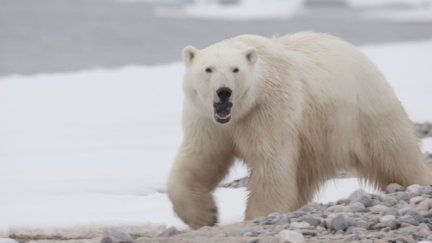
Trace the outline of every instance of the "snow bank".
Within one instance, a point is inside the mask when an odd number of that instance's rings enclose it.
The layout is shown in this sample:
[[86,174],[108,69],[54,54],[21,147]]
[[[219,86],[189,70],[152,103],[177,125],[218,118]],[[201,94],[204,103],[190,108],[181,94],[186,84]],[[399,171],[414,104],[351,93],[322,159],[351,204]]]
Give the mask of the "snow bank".
[[247,0],[229,1],[230,3],[222,4],[220,0],[204,0],[198,1],[198,0],[193,3],[175,9],[163,7],[156,8],[155,15],[162,17],[185,18],[214,19],[227,20],[239,20],[243,21],[245,20],[268,19],[286,19],[291,17],[301,9],[303,5],[303,0],[271,0],[267,1],[255,0]]
[[426,139],[422,139],[422,150],[424,153],[429,152],[427,153],[432,153],[432,138],[424,138]]
[[398,97],[407,111],[409,116],[412,120],[417,122],[432,121],[432,110],[429,108],[432,103],[432,70],[430,64],[430,60],[432,60],[432,41],[416,41],[418,42],[387,44],[363,47],[362,49],[381,70],[395,91]]
[[427,22],[432,21],[432,0],[384,0],[380,1],[368,0],[348,0],[348,4],[353,7],[360,7],[365,9],[361,16],[365,19],[379,19],[404,22],[409,21],[423,22]]
[[432,0],[346,0],[346,2],[349,6],[356,7],[386,7],[390,6],[403,7],[410,7],[415,8],[430,7],[432,4]]

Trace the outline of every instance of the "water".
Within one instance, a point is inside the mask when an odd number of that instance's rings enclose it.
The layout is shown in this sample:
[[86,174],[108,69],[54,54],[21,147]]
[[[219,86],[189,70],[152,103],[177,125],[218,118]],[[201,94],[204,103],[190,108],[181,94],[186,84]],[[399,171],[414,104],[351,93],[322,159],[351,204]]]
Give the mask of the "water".
[[[240,22],[160,18],[153,15],[153,10],[156,5],[151,3],[131,3],[127,4],[112,0],[40,0],[36,1],[14,0],[1,0],[0,5],[0,75],[71,71],[100,67],[117,67],[132,64],[155,64],[179,61],[182,48],[189,44],[202,47],[219,40],[241,34],[259,34],[268,36],[292,32],[310,30],[330,33],[341,37],[355,44],[361,44],[403,41],[432,38],[432,22],[393,22],[381,20],[363,19],[359,16],[359,11],[339,5],[308,5],[300,15],[292,19]],[[166,4],[170,1],[163,1],[158,4]]]

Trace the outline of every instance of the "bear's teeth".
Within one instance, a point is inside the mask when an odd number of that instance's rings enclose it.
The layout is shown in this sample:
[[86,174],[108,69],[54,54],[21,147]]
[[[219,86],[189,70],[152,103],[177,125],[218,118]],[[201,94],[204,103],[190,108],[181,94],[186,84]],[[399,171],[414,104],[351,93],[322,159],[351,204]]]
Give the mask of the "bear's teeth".
[[222,119],[226,119],[231,117],[231,114],[228,114],[224,116],[222,116],[217,113],[214,115],[218,118]]

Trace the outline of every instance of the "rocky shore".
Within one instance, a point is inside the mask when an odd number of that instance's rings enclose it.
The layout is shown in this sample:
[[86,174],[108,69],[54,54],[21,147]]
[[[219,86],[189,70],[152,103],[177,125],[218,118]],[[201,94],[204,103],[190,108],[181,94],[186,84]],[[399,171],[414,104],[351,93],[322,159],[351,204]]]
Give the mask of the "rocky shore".
[[[392,242],[413,242],[432,243],[432,185],[412,185],[405,188],[397,184],[390,184],[385,191],[378,194],[371,194],[360,189],[353,192],[350,196],[329,204],[310,203],[296,211],[286,214],[274,213],[267,216],[250,221],[215,227],[206,227],[196,230],[179,231],[174,227],[155,227],[145,230],[126,228],[114,228],[106,229],[99,235],[94,235],[88,239],[78,238],[56,238],[52,235],[44,240],[43,235],[11,235],[16,241],[0,241],[2,243],[63,243],[67,242],[86,243],[153,243],[190,242],[194,243],[203,242],[209,243],[224,242],[242,243],[275,242],[283,243],[322,242],[373,242],[377,243]],[[31,240],[32,237],[39,237],[38,240]]]
[[[220,242],[242,242],[247,243],[270,242],[290,243],[313,242],[365,242],[369,243],[400,242],[413,242],[432,243],[432,185],[412,185],[406,188],[396,184],[390,184],[384,191],[378,194],[370,194],[360,189],[353,192],[350,196],[328,204],[311,203],[293,212],[286,214],[274,213],[267,216],[250,221],[214,227],[206,227],[196,230],[179,231],[175,227],[153,226],[101,228],[93,229],[85,228],[71,232],[67,231],[52,231],[36,230],[23,233],[13,231],[9,234],[10,239],[0,239],[0,243],[63,243],[67,242],[84,243],[128,243],[199,242],[213,243]],[[420,138],[432,137],[432,123],[419,123],[414,125]],[[246,186],[248,178],[245,177],[220,186],[235,188]],[[432,154],[426,152],[425,160],[432,168]],[[354,177],[349,173],[341,172],[338,177]]]
[[382,194],[370,194],[360,189],[354,192],[347,198],[334,203],[325,204],[311,203],[294,212],[286,214],[275,213],[253,221],[218,227],[205,227],[195,231],[183,232],[178,232],[171,228],[163,232],[160,237],[152,238],[140,238],[134,241],[138,243],[157,242],[276,242],[403,242],[432,242],[432,186],[412,185],[406,188],[396,184],[390,184]]

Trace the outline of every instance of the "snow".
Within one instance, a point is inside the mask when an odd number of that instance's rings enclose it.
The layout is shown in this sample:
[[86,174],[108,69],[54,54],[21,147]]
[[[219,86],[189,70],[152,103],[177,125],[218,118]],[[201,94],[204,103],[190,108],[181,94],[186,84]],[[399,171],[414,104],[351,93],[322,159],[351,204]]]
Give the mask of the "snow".
[[418,8],[421,7],[427,7],[432,5],[432,0],[378,0],[380,1],[374,0],[346,0],[346,2],[349,6],[356,7],[384,7],[393,6]]
[[422,150],[424,153],[429,152],[427,153],[432,153],[432,138],[428,137],[430,138],[426,138],[422,139]]
[[432,84],[431,80],[432,76],[432,70],[430,67],[430,61],[432,57],[432,41],[417,41],[417,42],[390,44],[369,46],[362,49],[381,70],[395,91],[398,97],[407,111],[409,116],[412,120],[417,122],[432,121],[432,110],[429,108],[432,103]]
[[402,10],[372,10],[367,12],[362,15],[363,18],[370,19],[379,19],[395,21],[404,22],[410,21],[423,22],[428,22],[432,21],[432,8],[429,8],[425,9],[412,9],[406,10],[408,9]]
[[[68,73],[44,74],[28,76],[19,75],[0,77],[0,237],[7,236],[8,228],[33,227],[71,226],[92,223],[98,225],[127,224],[138,225],[150,223],[154,225],[164,224],[186,227],[173,213],[165,192],[165,185],[169,170],[182,136],[180,125],[182,98],[181,83],[184,67],[180,62],[155,66],[134,66],[111,70],[99,69]],[[432,57],[432,41],[414,42],[369,46],[361,48],[379,67],[386,76],[414,121],[432,121],[432,113],[430,109],[432,85],[432,70],[428,64]],[[244,188],[235,189],[221,188],[215,192],[222,224],[242,221],[247,193]],[[326,202],[344,198],[361,186],[370,192],[374,189],[359,184],[356,179],[337,179],[327,183],[317,197],[317,201]],[[226,180],[236,179],[247,175],[247,169],[238,162]],[[423,151],[432,152],[432,139],[423,139]]]
[[241,21],[247,20],[266,19],[286,19],[291,17],[301,9],[303,5],[303,0],[271,0],[267,1],[255,0],[250,0],[226,1],[234,3],[227,3],[223,4],[218,0],[197,0],[190,4],[185,5],[178,8],[170,8],[162,7],[156,8],[155,14],[161,17],[184,18],[213,19]]
[[348,0],[348,5],[355,7],[359,7],[365,10],[362,14],[362,18],[367,19],[380,19],[394,21],[404,22],[409,21],[424,22],[428,22],[432,20],[432,0],[383,0],[379,1],[371,0]]

